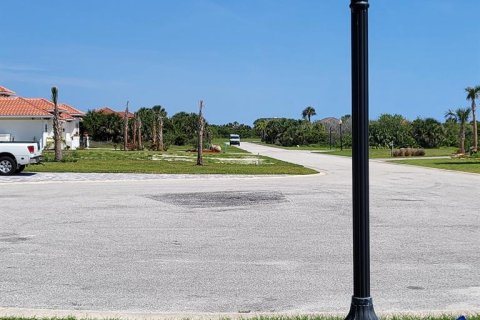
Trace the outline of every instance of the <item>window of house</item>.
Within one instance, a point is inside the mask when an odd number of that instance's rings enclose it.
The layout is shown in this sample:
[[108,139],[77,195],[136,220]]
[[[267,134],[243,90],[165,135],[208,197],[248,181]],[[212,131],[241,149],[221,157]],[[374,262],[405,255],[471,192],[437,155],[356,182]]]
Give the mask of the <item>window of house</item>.
[[43,131],[47,133],[48,131],[48,124],[45,124],[44,130],[46,131]]

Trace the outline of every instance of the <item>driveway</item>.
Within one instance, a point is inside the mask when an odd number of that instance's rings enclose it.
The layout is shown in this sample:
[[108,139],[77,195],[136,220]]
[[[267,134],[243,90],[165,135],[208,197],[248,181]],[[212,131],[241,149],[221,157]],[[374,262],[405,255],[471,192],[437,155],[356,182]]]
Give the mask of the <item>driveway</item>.
[[[0,178],[1,195],[0,266],[2,273],[0,305],[6,313],[47,309],[114,311],[118,314],[198,313],[311,312],[348,312],[352,290],[351,182],[351,162],[349,158],[270,148],[242,142],[242,149],[315,168],[324,174],[307,176],[249,176],[129,175],[37,174],[28,182],[25,176],[16,181]],[[377,312],[406,311],[480,311],[480,214],[480,175],[458,173],[371,161],[371,213],[372,295]]]

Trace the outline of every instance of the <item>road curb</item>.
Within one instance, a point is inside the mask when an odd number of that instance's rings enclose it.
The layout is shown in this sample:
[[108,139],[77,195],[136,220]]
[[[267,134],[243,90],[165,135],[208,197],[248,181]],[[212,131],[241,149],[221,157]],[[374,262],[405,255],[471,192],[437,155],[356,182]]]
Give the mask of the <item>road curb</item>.
[[[198,320],[223,319],[247,319],[265,317],[294,317],[298,316],[305,317],[325,316],[340,317],[344,317],[347,312],[318,312],[312,313],[290,312],[277,312],[228,313],[186,312],[158,312],[136,311],[106,311],[84,310],[67,310],[45,309],[17,308],[0,307],[0,317],[12,317],[59,318],[74,317],[80,319],[114,319],[137,320],[183,320],[187,319]],[[476,310],[432,310],[410,311],[400,311],[378,312],[377,314],[384,318],[388,318],[401,315],[408,316],[419,316],[423,317],[430,316],[439,316],[452,315],[452,319],[461,315],[471,315],[480,314],[480,309]]]

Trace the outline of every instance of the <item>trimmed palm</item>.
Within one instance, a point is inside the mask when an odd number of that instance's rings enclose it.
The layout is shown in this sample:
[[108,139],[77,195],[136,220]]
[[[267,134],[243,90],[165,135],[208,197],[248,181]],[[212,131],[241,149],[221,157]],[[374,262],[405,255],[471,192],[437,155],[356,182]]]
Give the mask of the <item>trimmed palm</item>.
[[62,151],[61,146],[62,140],[61,135],[59,114],[58,103],[58,91],[57,87],[52,87],[51,90],[52,98],[52,102],[54,105],[53,129],[54,133],[54,143],[55,157],[55,161],[61,161],[62,159]]
[[480,86],[476,86],[474,87],[469,87],[465,88],[467,95],[466,99],[471,101],[471,107],[473,126],[474,143],[473,147],[475,151],[477,151],[478,145],[477,120],[476,122],[476,107],[475,100],[480,98]]
[[459,108],[455,110],[448,110],[445,115],[445,118],[454,121],[460,125],[459,139],[460,151],[463,155],[465,152],[465,135],[466,123],[467,123],[470,116],[471,110],[470,108]]
[[317,114],[316,113],[315,109],[311,106],[308,106],[302,111],[302,115],[303,119],[307,119],[310,123],[311,121],[311,117]]
[[155,139],[156,141],[155,149],[158,151],[163,151],[164,149],[164,140],[163,136],[164,124],[164,118],[168,117],[167,116],[167,114],[166,109],[159,105],[157,105],[153,107],[152,108],[154,115],[154,121],[156,124],[156,135],[157,135]]

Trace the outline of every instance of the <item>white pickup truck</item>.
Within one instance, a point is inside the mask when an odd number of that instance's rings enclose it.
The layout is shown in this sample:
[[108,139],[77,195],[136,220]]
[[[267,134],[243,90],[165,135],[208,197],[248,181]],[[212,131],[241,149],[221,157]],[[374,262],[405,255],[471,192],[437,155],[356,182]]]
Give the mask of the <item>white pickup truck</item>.
[[27,164],[36,164],[41,163],[42,159],[38,144],[37,142],[6,142],[0,141],[0,175],[10,175],[22,172]]

